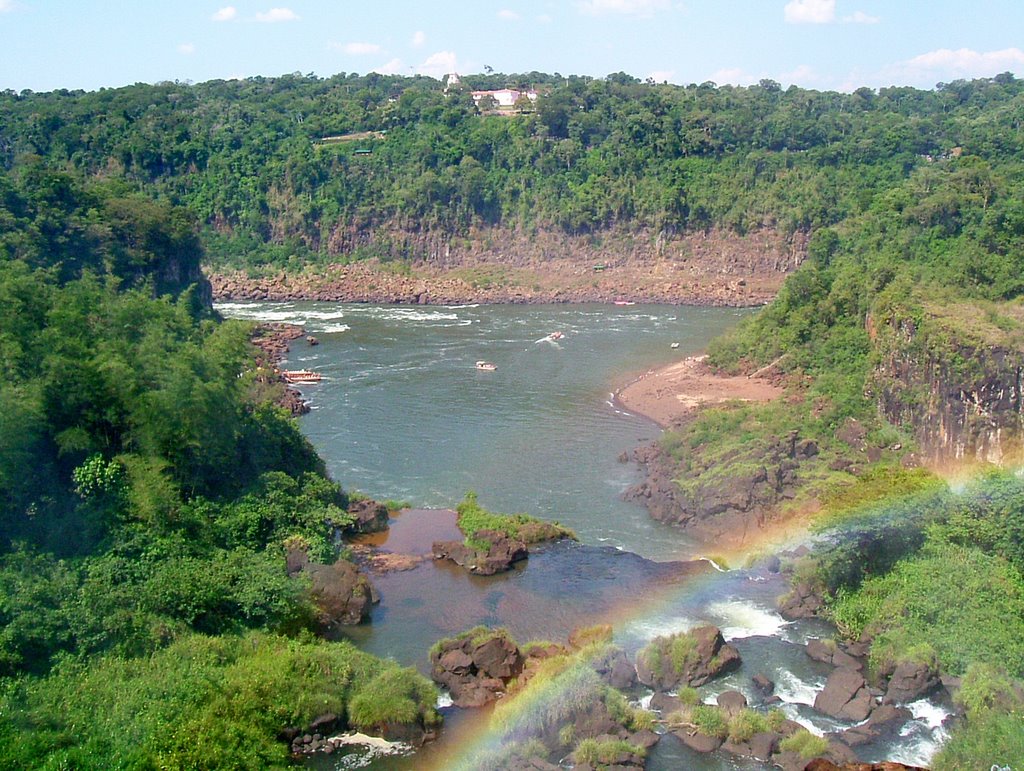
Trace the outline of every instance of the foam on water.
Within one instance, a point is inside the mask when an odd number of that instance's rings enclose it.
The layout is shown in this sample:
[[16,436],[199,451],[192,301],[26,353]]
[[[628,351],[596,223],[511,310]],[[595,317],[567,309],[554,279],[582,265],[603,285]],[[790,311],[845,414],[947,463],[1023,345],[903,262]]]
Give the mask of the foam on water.
[[662,637],[691,630],[698,623],[684,615],[671,618],[651,618],[631,625],[628,631],[629,636],[638,640],[646,642],[658,637]]
[[802,679],[788,670],[781,670],[778,674],[776,680],[775,694],[779,696],[785,704],[794,704],[813,705],[816,694],[825,684],[823,680],[815,682],[809,682]]
[[945,722],[952,713],[952,712],[926,699],[921,699],[907,705],[916,720],[924,722],[930,729],[934,730],[942,728]]
[[442,709],[453,706],[454,704],[452,697],[447,691],[441,691],[439,694],[436,705],[436,709]]
[[348,332],[351,328],[348,324],[330,324],[324,326],[320,331],[325,334]]
[[337,758],[335,769],[347,769],[364,768],[380,758],[390,756],[403,756],[411,754],[414,750],[409,744],[398,742],[391,742],[379,737],[374,737],[359,733],[352,733],[330,738],[331,742],[347,748],[359,748],[349,752]]
[[722,633],[726,640],[756,636],[778,636],[782,630],[790,624],[777,613],[748,600],[730,599],[709,604],[706,611],[717,620]]

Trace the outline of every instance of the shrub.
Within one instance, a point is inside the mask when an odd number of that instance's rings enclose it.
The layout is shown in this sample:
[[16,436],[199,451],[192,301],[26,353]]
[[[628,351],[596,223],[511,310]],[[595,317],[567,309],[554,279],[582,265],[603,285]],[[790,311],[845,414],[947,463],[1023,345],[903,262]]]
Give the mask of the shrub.
[[817,736],[806,730],[800,730],[783,739],[779,746],[782,752],[795,752],[803,758],[808,760],[824,754],[828,749],[828,741],[823,737]]
[[436,688],[412,668],[386,670],[364,684],[354,694],[348,709],[350,723],[355,727],[366,730],[379,730],[389,725],[423,723],[428,726],[438,720],[433,706],[436,702]]
[[690,715],[690,720],[702,734],[723,739],[729,735],[729,725],[721,710],[717,706],[707,705],[698,705],[693,708]]
[[765,714],[749,709],[744,709],[728,721],[728,735],[730,740],[736,742],[745,742],[758,733],[763,733],[769,731],[769,720]]
[[615,740],[611,739],[601,740],[589,738],[581,741],[574,751],[573,756],[577,764],[588,764],[592,766],[598,766],[616,763],[619,756],[624,753],[643,757],[646,753],[643,748],[623,740]]

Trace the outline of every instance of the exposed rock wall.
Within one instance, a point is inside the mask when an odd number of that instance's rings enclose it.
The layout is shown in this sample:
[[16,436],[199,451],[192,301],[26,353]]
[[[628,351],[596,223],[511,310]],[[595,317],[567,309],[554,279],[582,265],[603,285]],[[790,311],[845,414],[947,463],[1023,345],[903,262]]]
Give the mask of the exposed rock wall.
[[972,460],[999,463],[1019,451],[1024,430],[1024,405],[1021,400],[1024,383],[1024,351],[1001,340],[991,340],[977,334],[978,328],[954,327],[933,316],[914,318],[908,316],[893,318],[877,328],[869,318],[868,331],[873,336],[879,356],[872,378],[871,389],[881,413],[888,421],[913,433],[923,459],[934,463],[957,462]]
[[625,298],[637,301],[738,306],[761,305],[773,298],[787,275],[800,265],[806,254],[806,237],[800,233],[787,238],[774,231],[759,231],[743,236],[718,231],[669,236],[644,232],[617,231],[592,237],[493,229],[460,238],[419,233],[380,234],[388,246],[384,257],[401,257],[403,262],[371,260],[332,265],[317,272],[252,277],[238,273],[211,275],[215,298],[229,300],[315,300],[390,303],[446,304],[470,302],[499,303],[602,302]]

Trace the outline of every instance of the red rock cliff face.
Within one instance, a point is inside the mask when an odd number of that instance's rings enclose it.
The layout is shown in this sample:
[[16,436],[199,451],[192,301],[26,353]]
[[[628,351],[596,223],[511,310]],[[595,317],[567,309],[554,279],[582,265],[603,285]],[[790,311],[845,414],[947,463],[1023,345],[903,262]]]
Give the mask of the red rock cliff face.
[[1021,396],[1024,383],[1024,351],[1003,342],[967,337],[967,331],[953,329],[928,317],[919,320],[905,317],[893,319],[873,331],[879,356],[870,387],[881,413],[888,421],[913,433],[923,459],[936,463],[958,462],[971,460],[1000,463],[1020,450],[1024,433],[1024,403]]
[[607,302],[622,298],[639,301],[738,306],[762,305],[773,298],[787,275],[800,265],[806,254],[806,235],[797,233],[790,236],[767,230],[741,235],[716,231],[673,235],[645,232],[610,231],[597,236],[571,236],[549,232],[529,233],[504,229],[480,230],[465,238],[431,233],[375,233],[371,252],[382,258],[333,265],[314,273],[268,275],[255,277],[239,274],[210,276],[217,299],[293,300],[298,299],[391,303],[432,303]]

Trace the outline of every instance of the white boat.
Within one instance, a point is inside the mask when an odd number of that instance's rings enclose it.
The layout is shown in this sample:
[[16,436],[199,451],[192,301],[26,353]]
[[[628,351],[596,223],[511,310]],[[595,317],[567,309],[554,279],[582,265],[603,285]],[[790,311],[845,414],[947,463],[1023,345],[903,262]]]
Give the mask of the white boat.
[[312,384],[319,383],[323,377],[320,374],[309,370],[285,370],[280,373],[289,384]]
[[556,331],[549,334],[547,338],[552,341],[556,341],[562,339],[565,335],[560,331]]
[[488,361],[480,360],[475,363],[475,368],[479,370],[486,371],[494,371],[497,369],[496,365]]

